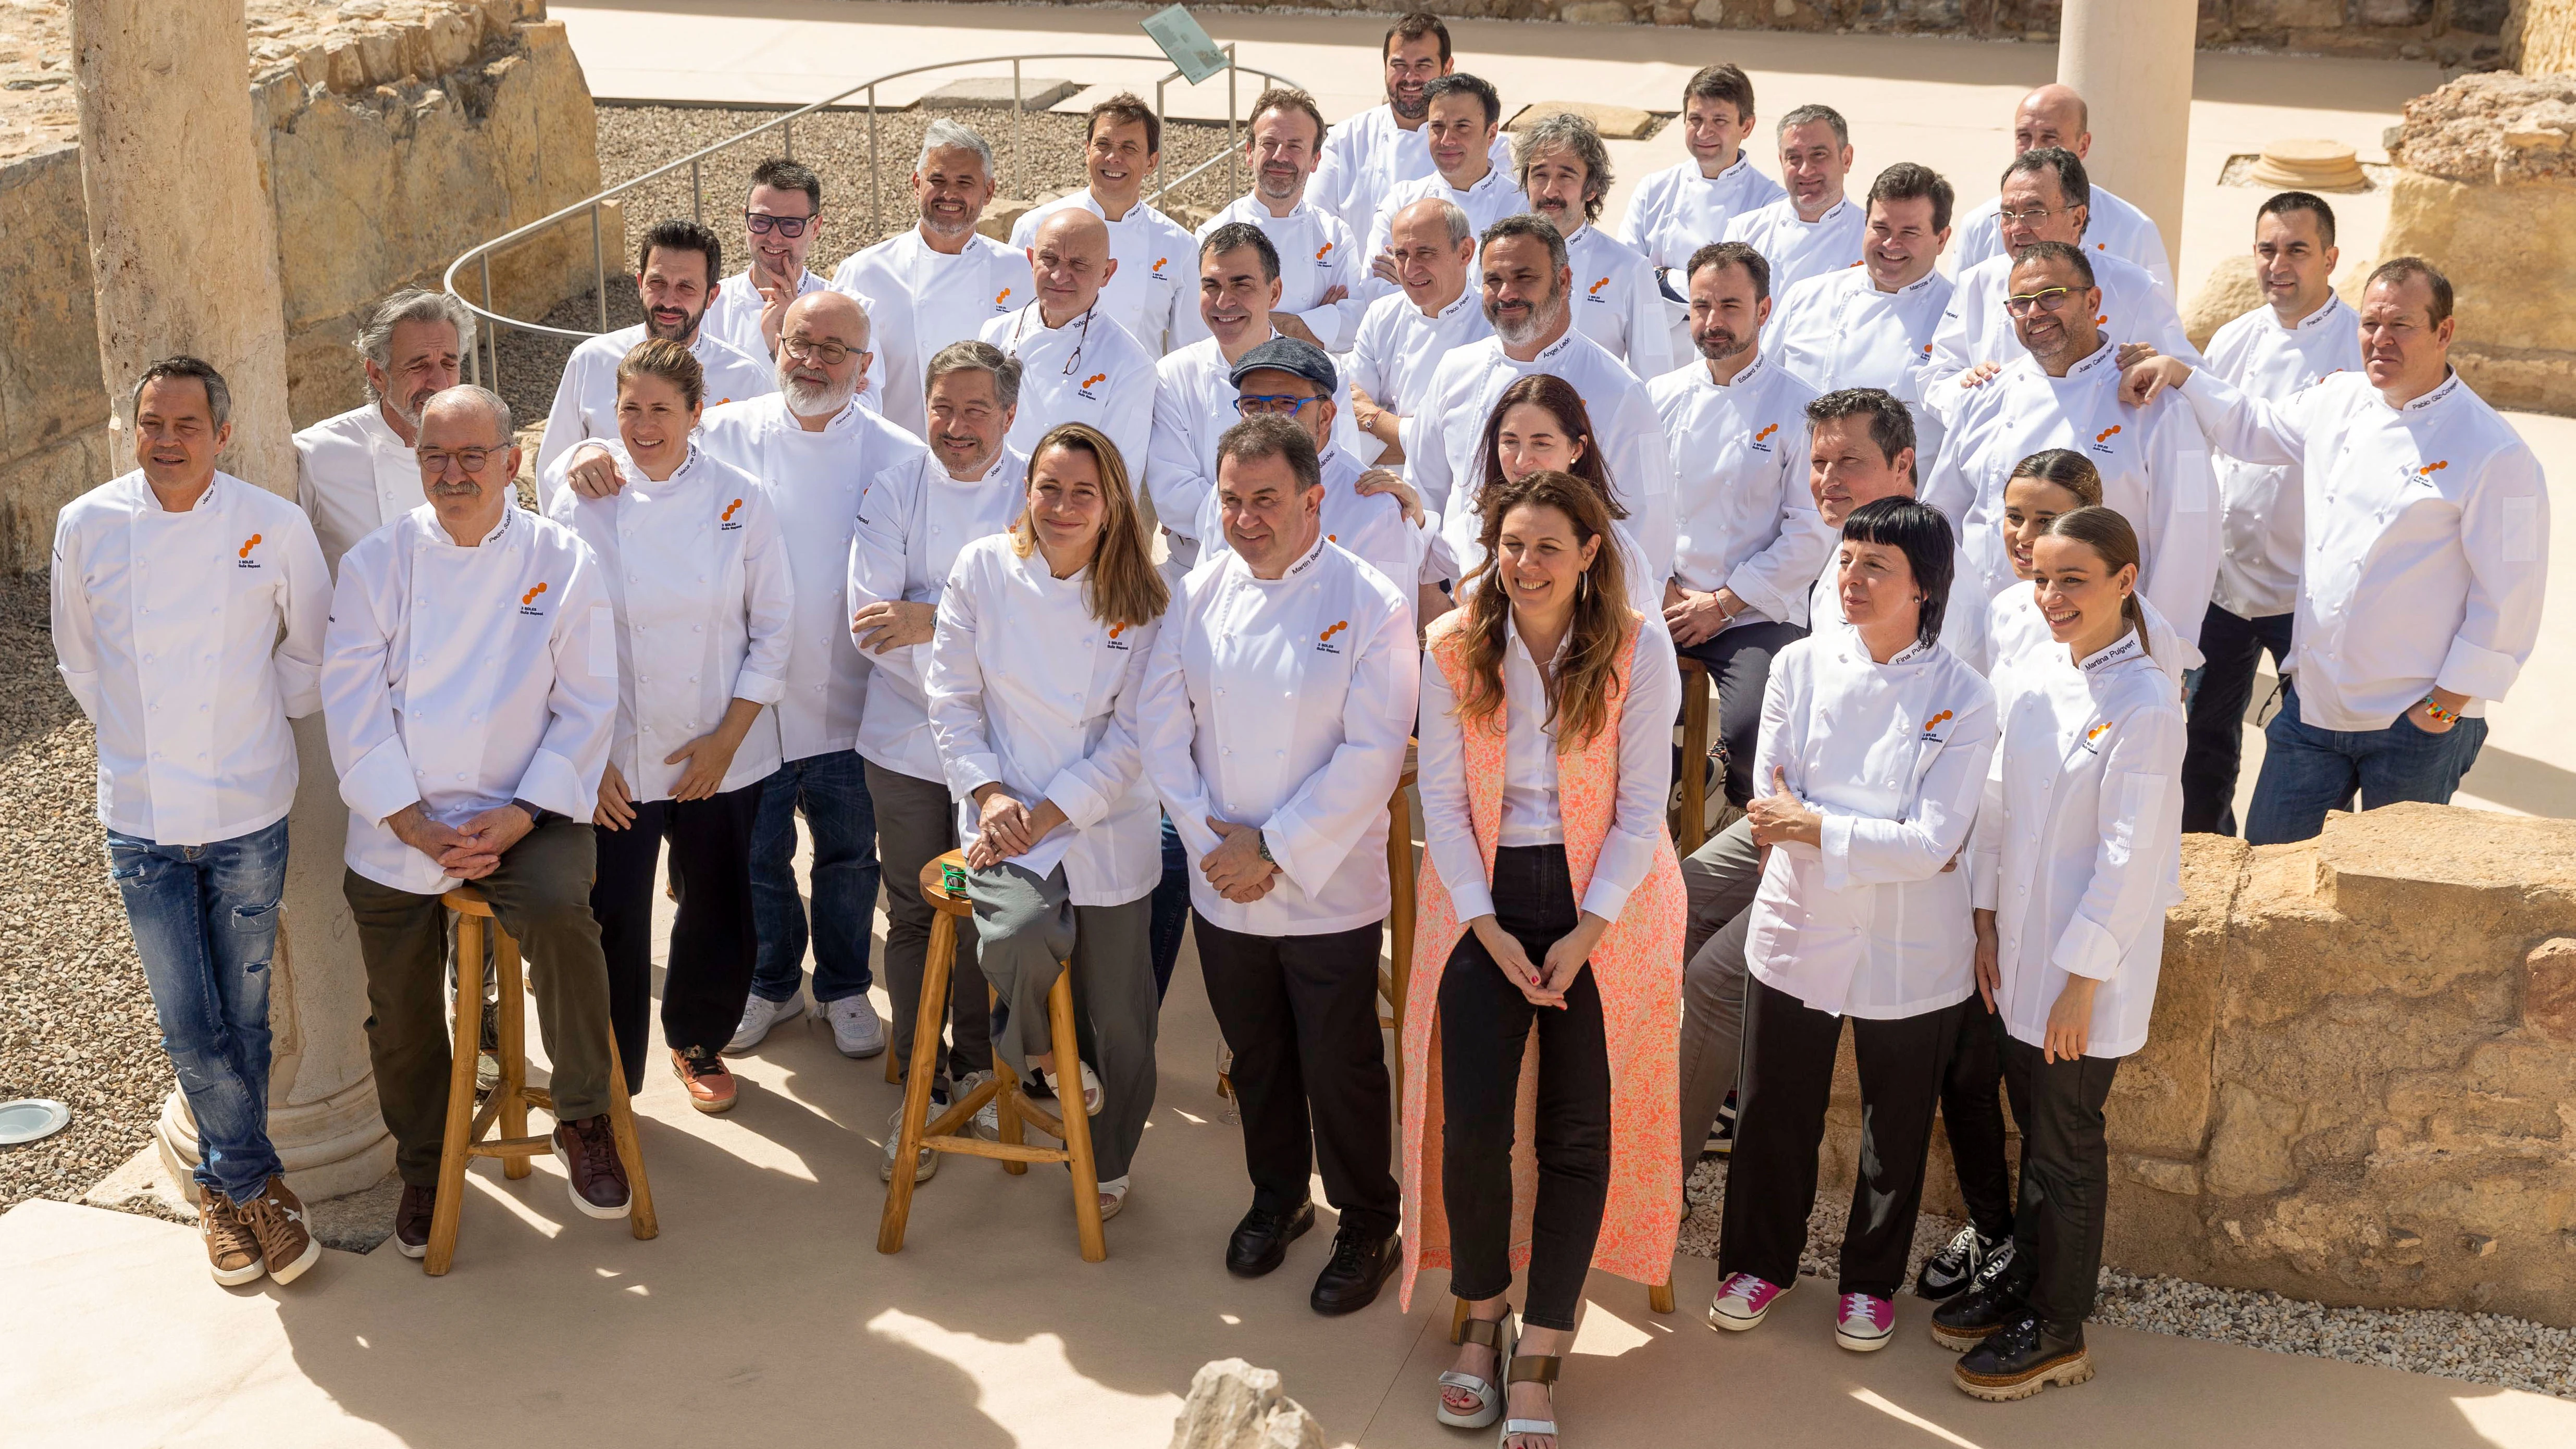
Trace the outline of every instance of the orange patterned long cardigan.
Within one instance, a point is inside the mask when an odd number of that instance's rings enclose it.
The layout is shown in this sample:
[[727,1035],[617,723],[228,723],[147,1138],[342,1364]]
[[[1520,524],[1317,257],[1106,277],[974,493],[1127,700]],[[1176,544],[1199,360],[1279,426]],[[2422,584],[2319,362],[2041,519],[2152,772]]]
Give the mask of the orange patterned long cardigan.
[[[1659,820],[1664,849],[1589,958],[1603,1003],[1612,1093],[1611,1160],[1607,1204],[1591,1266],[1649,1285],[1668,1282],[1677,1240],[1683,1191],[1678,1146],[1677,1062],[1686,896],[1669,834]],[[1451,1267],[1450,1239],[1442,1193],[1442,1105],[1438,1002],[1442,973],[1467,929],[1427,852],[1419,868],[1417,926],[1404,1016],[1402,1129],[1404,1270],[1399,1301],[1407,1310],[1421,1269]],[[1607,725],[1590,743],[1558,756],[1560,804],[1574,897],[1581,902],[1617,806],[1619,722],[1625,689],[1611,703]],[[1472,824],[1490,878],[1499,833],[1507,713],[1499,710],[1486,722],[1465,727],[1464,752]],[[1516,1272],[1528,1264],[1535,1193],[1534,1109],[1539,1056],[1534,1032],[1523,1056],[1515,1118],[1511,1263]],[[1430,625],[1425,653],[1461,698],[1467,693],[1462,610]],[[1635,660],[1633,637],[1620,679]]]

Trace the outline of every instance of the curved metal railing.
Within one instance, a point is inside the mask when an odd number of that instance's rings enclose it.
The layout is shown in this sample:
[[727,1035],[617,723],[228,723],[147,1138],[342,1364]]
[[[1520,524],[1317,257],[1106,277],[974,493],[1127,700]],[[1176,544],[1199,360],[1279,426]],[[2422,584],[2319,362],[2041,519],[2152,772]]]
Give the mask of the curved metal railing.
[[[1009,64],[1012,83],[1010,155],[1014,196],[1028,196],[1024,154],[1023,65],[1064,61],[1159,62],[1166,58],[1158,54],[1067,52],[978,57],[916,66],[876,76],[613,186],[464,252],[442,273],[442,288],[476,314],[482,325],[468,380],[498,386],[500,335],[505,328],[579,341],[608,331],[607,273],[599,210],[603,203],[687,167],[695,216],[704,221],[703,165],[708,158],[776,131],[782,153],[793,157],[793,123],[818,112],[866,110],[868,118],[869,215],[872,234],[884,231],[878,119],[880,108],[876,92],[884,84],[933,71]],[[596,331],[560,327],[515,317],[496,310],[491,277],[492,257],[585,216],[589,224],[599,325]],[[1240,187],[1239,73],[1257,77],[1264,85],[1291,86],[1289,79],[1261,68],[1238,65],[1234,43],[1223,44],[1229,143],[1220,153],[1164,183],[1145,198],[1155,203],[1223,161],[1229,168],[1229,189]],[[1166,89],[1184,74],[1175,67],[1154,83],[1157,118],[1166,118]],[[481,301],[459,288],[457,279],[472,267],[481,286]],[[862,104],[844,104],[864,93]]]

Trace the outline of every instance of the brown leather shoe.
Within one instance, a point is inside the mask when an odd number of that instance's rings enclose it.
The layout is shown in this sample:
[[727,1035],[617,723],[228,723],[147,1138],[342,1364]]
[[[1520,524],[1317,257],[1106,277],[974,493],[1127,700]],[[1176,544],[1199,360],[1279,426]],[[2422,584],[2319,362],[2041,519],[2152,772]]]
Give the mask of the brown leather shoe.
[[629,1186],[607,1114],[600,1114],[558,1125],[553,1135],[554,1153],[567,1171],[568,1193],[574,1206],[589,1217],[622,1220],[631,1210]]
[[670,1055],[674,1072],[684,1084],[693,1107],[704,1113],[714,1114],[726,1112],[735,1105],[737,1095],[735,1077],[715,1053],[693,1056],[672,1048]]
[[405,1183],[397,1211],[394,1236],[397,1248],[406,1258],[421,1259],[426,1254],[435,1206],[435,1187]]
[[212,1276],[221,1286],[238,1286],[258,1280],[267,1270],[262,1247],[229,1199],[219,1190],[201,1187],[198,1205],[201,1234],[207,1249]]
[[318,1262],[323,1247],[310,1233],[303,1204],[280,1176],[271,1176],[261,1193],[238,1206],[239,1217],[258,1240],[272,1279],[280,1285],[291,1283]]

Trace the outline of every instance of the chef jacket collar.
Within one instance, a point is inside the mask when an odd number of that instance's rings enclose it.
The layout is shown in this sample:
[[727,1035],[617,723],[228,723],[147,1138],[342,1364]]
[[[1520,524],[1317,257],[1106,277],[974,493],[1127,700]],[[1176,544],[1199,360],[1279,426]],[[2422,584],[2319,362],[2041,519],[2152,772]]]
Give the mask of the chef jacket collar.
[[2114,642],[2076,662],[2085,673],[2098,674],[2114,666],[2146,655],[2146,647],[2141,632],[2134,625],[2124,630]]

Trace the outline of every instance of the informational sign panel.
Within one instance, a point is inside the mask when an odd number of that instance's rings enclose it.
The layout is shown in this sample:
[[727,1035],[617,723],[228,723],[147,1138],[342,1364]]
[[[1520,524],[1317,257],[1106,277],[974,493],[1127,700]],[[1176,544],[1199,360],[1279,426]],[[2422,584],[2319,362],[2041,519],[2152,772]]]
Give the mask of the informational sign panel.
[[1226,68],[1226,57],[1206,31],[1182,5],[1176,4],[1146,17],[1141,26],[1189,82],[1195,86]]

